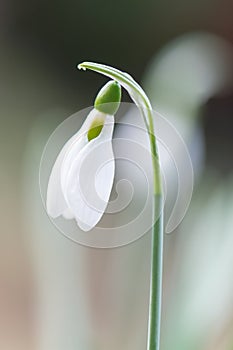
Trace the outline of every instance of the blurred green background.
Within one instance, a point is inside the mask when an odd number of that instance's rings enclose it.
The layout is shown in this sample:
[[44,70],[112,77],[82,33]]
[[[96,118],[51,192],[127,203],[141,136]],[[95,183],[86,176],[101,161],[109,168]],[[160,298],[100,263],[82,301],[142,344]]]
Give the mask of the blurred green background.
[[[147,236],[131,245],[120,249],[106,251],[89,249],[74,244],[59,234],[48,220],[41,203],[38,185],[39,162],[46,141],[57,125],[74,112],[91,104],[97,91],[106,80],[98,74],[77,72],[76,64],[85,60],[109,64],[130,73],[145,89],[151,98],[154,107],[174,123],[188,144],[194,165],[196,181],[193,199],[185,220],[174,234],[165,236],[164,296],[161,349],[198,350],[233,350],[233,221],[232,217],[233,207],[233,81],[232,76],[233,0],[171,1],[59,1],[55,2],[2,0],[0,4],[0,100],[1,179],[0,310],[0,350],[73,350],[146,349],[146,337],[149,270],[149,240]],[[128,102],[128,96],[124,93],[124,100]]]

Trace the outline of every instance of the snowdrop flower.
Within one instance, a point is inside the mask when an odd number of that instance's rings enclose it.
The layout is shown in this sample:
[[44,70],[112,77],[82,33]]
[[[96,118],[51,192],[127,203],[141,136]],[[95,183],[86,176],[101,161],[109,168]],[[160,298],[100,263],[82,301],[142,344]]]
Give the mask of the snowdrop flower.
[[[115,81],[107,84],[100,92],[95,102],[95,109],[90,113],[81,129],[64,147],[54,165],[49,181],[47,197],[47,211],[53,218],[62,215],[67,218],[74,217],[80,228],[87,231],[93,228],[101,218],[106,208],[112,188],[115,168],[111,141],[114,124],[114,117],[120,101],[121,95],[120,84],[128,92],[131,98],[139,109],[146,126],[150,143],[152,170],[153,168],[153,200],[151,254],[150,289],[147,345],[147,349],[160,350],[160,331],[162,284],[163,240],[163,217],[162,212],[163,195],[159,157],[154,129],[154,121],[151,104],[146,94],[137,82],[127,73],[106,65],[90,62],[83,62],[77,67],[84,70],[88,69],[104,75]],[[92,150],[96,150],[94,157],[90,157],[93,162],[100,165],[96,173],[91,161],[89,167],[81,173],[86,175],[80,186],[80,170]],[[91,197],[95,195],[90,180],[95,174],[95,187],[103,203],[96,199],[89,205],[82,195],[83,191]],[[107,102],[115,102],[114,108],[105,108]],[[105,147],[98,150],[98,146],[105,142]],[[108,155],[103,163],[103,154]]]
[[118,109],[121,97],[121,86],[115,81],[110,81],[101,89],[96,98],[94,106],[79,131],[69,139],[60,152],[51,171],[47,191],[47,212],[53,219],[62,216],[67,219],[75,219],[78,225],[82,230],[87,231],[91,230],[100,220],[104,213],[108,203],[113,184],[115,169],[114,157],[112,147],[112,138],[114,126],[114,115]]

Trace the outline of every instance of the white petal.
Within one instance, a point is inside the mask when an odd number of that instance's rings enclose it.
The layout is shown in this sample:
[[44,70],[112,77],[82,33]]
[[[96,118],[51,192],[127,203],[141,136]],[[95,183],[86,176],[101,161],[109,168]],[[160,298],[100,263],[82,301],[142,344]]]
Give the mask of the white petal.
[[61,172],[62,172],[62,188],[64,196],[69,208],[73,212],[79,226],[85,231],[88,231],[94,227],[100,220],[107,206],[113,184],[115,168],[114,157],[112,147],[112,136],[114,124],[114,117],[107,114],[103,128],[99,136],[89,142],[77,153],[74,149],[70,149],[63,161]]
[[[64,158],[69,150],[74,148],[75,143],[75,152],[78,153],[84,147],[85,143],[84,141],[86,133],[90,126],[93,120],[99,112],[94,109],[89,113],[86,119],[79,131],[69,139],[63,147],[58,156],[52,169],[48,183],[47,194],[46,206],[48,214],[52,217],[55,218],[63,214],[63,212],[67,210],[68,207],[62,192],[61,183],[61,167],[63,163]],[[69,165],[67,163],[67,168]]]
[[62,214],[62,216],[66,219],[70,219],[68,220],[73,219],[74,219],[74,215],[68,207]]
[[62,214],[67,208],[67,204],[64,198],[61,188],[61,166],[65,155],[70,146],[78,135],[78,133],[76,133],[63,147],[58,156],[52,169],[49,180],[47,190],[47,195],[46,206],[48,214],[52,217],[55,218]]

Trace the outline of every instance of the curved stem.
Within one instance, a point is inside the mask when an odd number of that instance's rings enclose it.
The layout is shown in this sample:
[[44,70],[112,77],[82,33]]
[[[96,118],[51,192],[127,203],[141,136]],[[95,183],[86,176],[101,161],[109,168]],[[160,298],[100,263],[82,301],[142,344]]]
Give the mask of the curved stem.
[[154,202],[153,215],[153,227],[151,247],[151,263],[150,286],[148,330],[147,350],[160,350],[160,335],[162,292],[162,276],[163,254],[163,228],[162,191],[159,159],[154,130],[154,126],[152,108],[148,97],[138,83],[128,74],[111,67],[101,64],[89,62],[84,62],[78,65],[78,69],[89,69],[102,74],[110,78],[115,80],[125,88],[134,102],[139,108],[143,117],[149,136],[152,160],[153,174]]

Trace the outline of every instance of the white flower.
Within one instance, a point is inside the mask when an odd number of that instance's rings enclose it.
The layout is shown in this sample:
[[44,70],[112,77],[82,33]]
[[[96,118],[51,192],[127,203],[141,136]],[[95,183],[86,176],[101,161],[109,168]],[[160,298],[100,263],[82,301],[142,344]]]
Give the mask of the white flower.
[[[95,108],[90,112],[81,128],[63,147],[56,160],[49,178],[47,193],[47,212],[52,218],[56,218],[62,215],[64,218],[69,219],[75,218],[78,225],[82,230],[87,231],[91,230],[100,220],[107,207],[113,184],[115,168],[114,156],[112,146],[112,138],[114,126],[114,114],[118,108],[121,95],[120,86],[115,82],[111,81],[102,88],[97,97],[95,103]],[[107,102],[113,102],[113,104],[108,103],[104,105]]]

